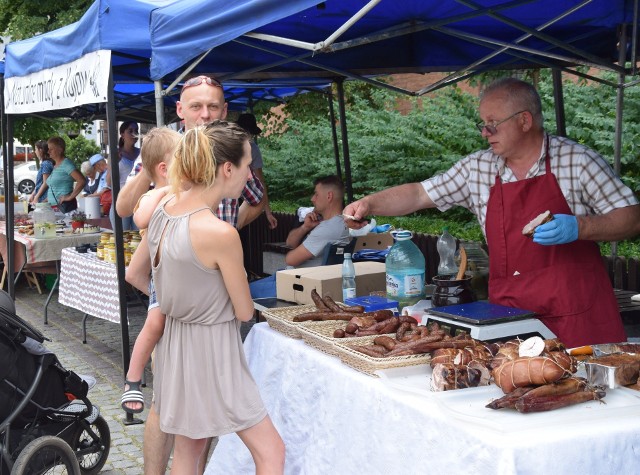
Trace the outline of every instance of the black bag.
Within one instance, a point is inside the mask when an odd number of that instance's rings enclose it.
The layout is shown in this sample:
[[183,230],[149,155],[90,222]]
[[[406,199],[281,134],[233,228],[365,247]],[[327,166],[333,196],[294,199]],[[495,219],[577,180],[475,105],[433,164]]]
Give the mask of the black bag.
[[68,201],[62,202],[57,205],[59,210],[63,213],[68,213],[77,209],[78,205],[78,203],[76,199],[74,197],[73,201]]

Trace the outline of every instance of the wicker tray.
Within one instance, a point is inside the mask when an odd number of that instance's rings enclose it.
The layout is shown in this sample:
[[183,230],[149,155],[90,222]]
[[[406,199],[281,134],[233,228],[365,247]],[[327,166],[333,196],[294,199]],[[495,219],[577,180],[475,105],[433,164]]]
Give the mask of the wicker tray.
[[[377,358],[366,355],[350,348],[346,345],[355,343],[347,340],[355,340],[352,338],[342,340],[344,341],[336,344],[334,350],[343,363],[353,368],[370,376],[379,377],[374,371],[385,369],[424,364],[428,364],[431,359],[430,354],[415,355],[391,357],[383,357]],[[371,344],[377,335],[376,336],[364,337],[358,338],[356,344]]]
[[[325,321],[323,322],[308,322],[299,328],[299,332],[305,343],[323,352],[333,356],[338,356],[334,346],[339,343],[346,344],[356,344],[360,343],[367,344],[373,340],[368,337],[359,337],[333,338],[333,332],[337,329],[344,328],[348,322],[344,321]],[[395,337],[395,334],[389,334],[385,335]],[[373,335],[374,338],[379,335]]]
[[276,308],[267,310],[262,312],[263,317],[265,318],[271,328],[285,335],[295,339],[299,339],[302,338],[298,329],[309,322],[293,322],[293,318],[298,315],[316,310],[315,305],[299,305],[297,306]]

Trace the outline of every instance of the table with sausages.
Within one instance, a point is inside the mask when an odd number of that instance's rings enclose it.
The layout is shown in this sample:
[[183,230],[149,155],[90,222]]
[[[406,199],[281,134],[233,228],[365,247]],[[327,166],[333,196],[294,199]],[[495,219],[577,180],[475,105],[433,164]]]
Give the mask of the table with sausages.
[[[327,355],[305,344],[276,332],[265,323],[253,325],[244,346],[249,366],[259,388],[266,407],[286,446],[286,474],[380,474],[475,473],[486,474],[535,473],[637,473],[638,452],[640,448],[640,393],[626,389],[609,391],[604,399],[608,404],[591,402],[545,413],[521,414],[511,410],[494,411],[483,406],[501,392],[497,387],[479,388],[433,393],[403,386],[402,379],[394,380],[367,376],[343,364],[338,358]],[[222,473],[253,474],[255,470],[250,454],[235,434],[221,436],[205,472],[210,475]]]

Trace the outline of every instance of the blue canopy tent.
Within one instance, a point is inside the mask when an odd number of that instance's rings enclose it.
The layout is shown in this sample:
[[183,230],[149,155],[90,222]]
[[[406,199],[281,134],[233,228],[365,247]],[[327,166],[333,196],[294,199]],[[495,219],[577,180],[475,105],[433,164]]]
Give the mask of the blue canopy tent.
[[[6,143],[13,143],[13,118],[20,115],[35,114],[48,116],[89,117],[99,113],[106,115],[109,133],[109,155],[117,158],[118,129],[115,110],[117,101],[140,100],[137,93],[130,91],[116,91],[114,84],[127,85],[148,82],[150,47],[148,20],[152,9],[168,5],[175,0],[97,0],[77,22],[54,31],[21,41],[9,43],[6,48],[5,73],[3,90],[6,121]],[[122,224],[119,218],[115,220],[115,229],[123,362],[125,373],[129,365],[130,353],[127,307],[125,290]],[[7,237],[9,253],[9,267],[13,269],[13,207],[7,207]],[[111,160],[114,201],[119,191],[119,173],[117,160]],[[5,175],[8,188],[13,185],[12,166],[8,165]],[[8,278],[10,295],[14,296],[14,281]],[[5,165],[14,163],[12,153],[9,151]],[[128,415],[127,420],[133,423],[133,418]]]
[[[149,79],[149,64],[151,53],[149,25],[150,11],[176,2],[173,0],[96,0],[79,21],[54,31],[21,41],[10,43],[6,49],[6,82],[0,85],[0,93],[4,94],[1,113],[4,136],[3,146],[13,141],[13,121],[17,116],[60,117],[91,119],[106,117],[109,131],[109,155],[116,158],[118,137],[116,111],[120,120],[133,120],[149,123],[155,122],[158,104],[153,82]],[[228,85],[231,109],[243,110],[261,101],[281,102],[291,95],[307,90],[318,90],[327,85],[325,81],[292,86],[286,82],[255,86],[237,81]],[[120,219],[115,220],[118,277],[120,288],[120,315],[122,338],[123,364],[125,375],[129,365],[130,349],[125,289],[122,228]],[[7,209],[8,266],[13,267],[13,206]],[[9,189],[13,186],[13,156],[10,150],[5,156],[5,175]],[[161,113],[173,114],[175,110],[175,98],[166,94],[160,103]],[[111,160],[114,198],[119,191],[118,165],[116,160]],[[9,295],[15,296],[14,281],[8,279]],[[56,96],[65,96],[63,101]]]
[[[618,129],[616,144],[616,167],[619,163],[623,90],[626,75],[636,74],[635,60],[631,69],[625,69],[624,62],[636,57],[638,1],[620,0],[459,0],[455,1],[331,0],[323,2],[300,0],[285,2],[275,0],[226,2],[222,0],[186,0],[152,11],[151,22],[152,61],[150,74],[155,80],[179,79],[186,74],[214,74],[222,80],[236,79],[257,81],[276,78],[322,77],[336,81],[339,87],[343,78],[358,79],[413,95],[420,95],[468,77],[472,74],[497,69],[552,67],[559,87],[561,71],[566,71],[596,81],[603,80],[569,67],[577,65],[609,70],[620,74],[619,84],[608,83],[619,90]],[[370,77],[387,73],[431,71],[453,72],[443,79],[418,91],[409,91],[389,86]],[[343,125],[343,146],[347,181],[349,185],[348,143]],[[556,113],[563,124],[561,93],[559,89]],[[619,52],[617,44],[629,45]]]

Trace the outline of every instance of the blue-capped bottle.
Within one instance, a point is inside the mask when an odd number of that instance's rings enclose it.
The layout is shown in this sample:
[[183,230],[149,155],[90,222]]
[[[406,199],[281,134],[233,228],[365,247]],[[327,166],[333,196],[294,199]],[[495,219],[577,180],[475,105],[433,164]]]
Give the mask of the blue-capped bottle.
[[385,264],[386,270],[386,292],[389,299],[398,301],[400,308],[414,304],[425,297],[425,258],[419,248],[411,241],[412,233],[408,231],[400,231],[394,234],[395,242],[388,253]]

